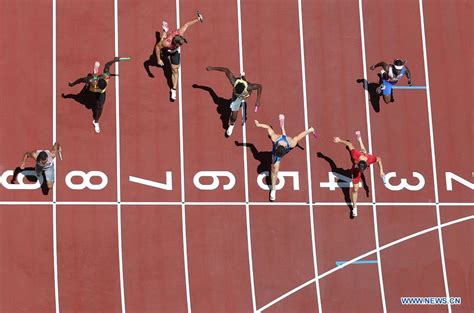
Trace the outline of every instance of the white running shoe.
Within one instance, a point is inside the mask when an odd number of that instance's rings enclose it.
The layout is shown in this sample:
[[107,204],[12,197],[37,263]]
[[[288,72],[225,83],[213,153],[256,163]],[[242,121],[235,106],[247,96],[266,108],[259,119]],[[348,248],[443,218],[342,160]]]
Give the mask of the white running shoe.
[[358,212],[357,207],[353,207],[352,214],[354,217],[358,216]]
[[162,29],[166,34],[169,30],[168,23],[165,21],[163,21],[162,24]]
[[176,89],[171,88],[170,91],[170,97],[172,101],[175,101],[176,99]]
[[279,114],[279,120],[281,128],[285,128],[284,127],[285,116],[283,114]]
[[100,131],[100,126],[98,122],[97,123],[93,120],[92,122],[96,133],[100,133],[101,129]]
[[275,201],[276,199],[276,190],[274,189],[273,188],[270,192],[270,198],[269,196],[270,201]]
[[227,136],[229,136],[229,138],[232,134],[235,124],[233,125],[229,125],[227,130],[226,131]]

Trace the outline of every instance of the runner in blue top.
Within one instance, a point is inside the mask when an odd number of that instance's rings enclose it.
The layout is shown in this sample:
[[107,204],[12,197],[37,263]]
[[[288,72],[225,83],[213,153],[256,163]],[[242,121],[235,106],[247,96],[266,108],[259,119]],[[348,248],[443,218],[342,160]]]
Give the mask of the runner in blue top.
[[380,85],[377,89],[377,93],[383,95],[384,102],[387,103],[394,102],[393,91],[393,86],[398,83],[401,78],[406,75],[408,80],[408,85],[412,85],[411,75],[410,71],[406,65],[405,66],[406,61],[399,59],[395,59],[393,64],[388,64],[383,61],[369,67],[373,70],[378,67],[383,67],[379,75],[380,77]]
[[267,129],[269,137],[270,137],[273,143],[272,155],[271,178],[270,201],[276,201],[276,191],[275,187],[281,159],[292,149],[297,145],[299,141],[309,134],[314,132],[314,128],[312,127],[307,130],[302,132],[295,137],[290,137],[286,135],[286,131],[284,125],[284,115],[280,113],[279,117],[282,134],[275,133],[271,126],[264,124],[260,123],[255,119],[255,125],[260,128],[264,128]]

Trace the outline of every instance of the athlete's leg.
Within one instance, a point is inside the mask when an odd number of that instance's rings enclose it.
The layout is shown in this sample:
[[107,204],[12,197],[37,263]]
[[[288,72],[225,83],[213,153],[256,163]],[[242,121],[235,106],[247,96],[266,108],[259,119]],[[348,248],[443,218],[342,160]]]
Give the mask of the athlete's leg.
[[232,111],[230,117],[229,122],[229,126],[232,125],[234,125],[237,119],[238,115],[238,111]]
[[269,199],[272,201],[276,200],[276,191],[275,187],[277,182],[277,177],[279,169],[280,162],[278,161],[276,162],[274,162],[271,166],[271,186]]
[[103,109],[106,97],[106,93],[105,92],[103,93],[96,93],[96,95],[95,95],[97,98],[95,105],[93,107],[93,117],[95,122],[98,123],[103,111]]
[[172,74],[172,88],[176,90],[179,76],[178,78],[179,72],[178,73],[179,65],[171,64]]
[[279,169],[280,163],[279,161],[274,163],[273,163],[271,167],[271,189],[274,190],[276,185],[277,180],[277,176]]
[[351,195],[352,204],[353,212],[352,210],[353,216],[357,216],[358,215],[357,208],[357,202],[358,194],[359,184],[357,183],[353,183],[353,187]]
[[48,181],[47,179],[47,185],[49,189],[52,189],[54,184],[54,181]]

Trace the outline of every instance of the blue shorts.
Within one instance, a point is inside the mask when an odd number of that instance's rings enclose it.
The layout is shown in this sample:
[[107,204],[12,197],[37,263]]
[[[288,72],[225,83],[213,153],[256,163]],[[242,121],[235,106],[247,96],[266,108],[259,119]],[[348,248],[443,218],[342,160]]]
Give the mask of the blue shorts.
[[398,83],[396,82],[389,82],[385,80],[382,79],[383,89],[382,88],[383,95],[390,95],[392,92],[392,87]]

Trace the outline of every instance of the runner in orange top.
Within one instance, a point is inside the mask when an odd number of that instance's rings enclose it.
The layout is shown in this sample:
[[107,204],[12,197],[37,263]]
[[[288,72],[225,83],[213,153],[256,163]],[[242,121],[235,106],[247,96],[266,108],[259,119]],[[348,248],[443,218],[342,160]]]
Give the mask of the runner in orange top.
[[377,162],[379,166],[380,172],[380,176],[383,178],[385,175],[383,171],[382,158],[368,153],[367,152],[363,143],[360,135],[360,131],[356,132],[357,139],[361,147],[360,151],[355,148],[350,141],[343,140],[338,137],[334,137],[333,142],[336,143],[341,143],[345,145],[350,151],[352,164],[352,170],[351,168],[353,188],[351,195],[352,203],[352,216],[358,216],[357,207],[357,198],[360,180],[363,173],[362,172],[366,169],[372,164]]

